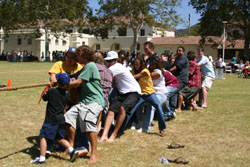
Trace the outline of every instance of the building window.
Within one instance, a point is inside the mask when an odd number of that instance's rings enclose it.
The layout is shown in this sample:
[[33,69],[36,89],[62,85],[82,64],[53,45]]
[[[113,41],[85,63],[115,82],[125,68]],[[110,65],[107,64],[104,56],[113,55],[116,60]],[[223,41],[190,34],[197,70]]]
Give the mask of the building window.
[[59,44],[59,40],[57,38],[55,41],[55,45],[58,45]]
[[137,50],[140,50],[140,44],[137,44]]
[[100,48],[100,44],[96,44],[96,50],[100,50],[101,46]]
[[86,34],[90,34],[90,33],[89,29],[83,29],[82,33]]
[[127,36],[127,31],[126,27],[121,27],[123,28],[120,28],[117,30],[118,34],[118,36]]
[[140,32],[140,36],[145,36],[145,29],[141,29]]
[[17,39],[17,44],[20,45],[22,44],[22,39],[20,38]]
[[120,50],[120,44],[115,44],[115,50]]
[[68,29],[67,28],[66,33],[72,33],[74,31],[72,29]]
[[28,45],[32,45],[32,39],[28,38],[30,39],[27,39],[27,43]]
[[68,42],[64,40],[62,42],[64,47],[67,43]]
[[84,42],[83,40],[82,45],[85,45],[85,41]]

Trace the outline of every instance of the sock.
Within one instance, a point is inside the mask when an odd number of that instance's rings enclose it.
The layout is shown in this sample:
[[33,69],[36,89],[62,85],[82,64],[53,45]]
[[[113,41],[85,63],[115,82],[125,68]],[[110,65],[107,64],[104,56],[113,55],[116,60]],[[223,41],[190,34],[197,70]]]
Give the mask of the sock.
[[72,148],[74,147],[69,147],[68,149],[69,153],[72,153],[74,149]]
[[41,156],[40,154],[40,159],[39,160],[40,162],[45,161],[45,156]]

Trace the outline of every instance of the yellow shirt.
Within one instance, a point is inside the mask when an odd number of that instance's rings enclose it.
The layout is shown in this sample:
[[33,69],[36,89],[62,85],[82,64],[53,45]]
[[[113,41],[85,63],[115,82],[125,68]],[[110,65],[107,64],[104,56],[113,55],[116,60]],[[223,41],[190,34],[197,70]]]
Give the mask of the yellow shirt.
[[[138,81],[141,88],[142,93],[140,94],[144,95],[148,95],[154,93],[155,93],[155,88],[154,90],[153,82],[151,77],[150,72],[147,68],[145,68],[141,71],[144,72],[148,75],[141,77],[143,78],[138,79],[140,80]],[[132,74],[135,75],[134,71],[132,69]]]
[[[57,62],[53,65],[49,71],[49,74],[54,73],[52,74],[65,73],[69,73],[67,74],[71,75],[81,70],[82,68],[82,66],[78,63],[74,66],[69,66],[64,62],[66,61],[59,61]],[[72,104],[76,104],[78,102],[77,99],[78,99],[77,96],[78,96],[77,93],[78,93],[77,88],[71,88],[67,91],[69,91],[69,102],[74,103]]]

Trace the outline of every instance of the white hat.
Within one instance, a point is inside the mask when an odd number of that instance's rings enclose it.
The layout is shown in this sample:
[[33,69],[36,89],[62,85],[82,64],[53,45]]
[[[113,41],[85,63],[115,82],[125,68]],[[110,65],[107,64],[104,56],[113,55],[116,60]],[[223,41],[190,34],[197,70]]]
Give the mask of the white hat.
[[103,59],[105,60],[109,60],[118,59],[118,55],[117,52],[113,51],[109,51],[107,54],[106,58]]

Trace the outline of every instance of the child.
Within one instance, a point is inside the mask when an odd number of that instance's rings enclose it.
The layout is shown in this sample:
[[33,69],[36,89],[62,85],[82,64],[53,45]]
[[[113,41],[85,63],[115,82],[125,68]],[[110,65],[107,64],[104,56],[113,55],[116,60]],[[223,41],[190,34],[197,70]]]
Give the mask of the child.
[[39,157],[29,162],[32,164],[44,164],[46,163],[45,158],[45,156],[47,145],[46,139],[55,140],[66,148],[70,153],[70,161],[72,162],[76,159],[78,152],[70,145],[68,141],[64,139],[65,129],[64,107],[65,107],[67,99],[67,95],[66,88],[67,88],[70,81],[70,78],[68,74],[64,73],[58,73],[60,74],[56,74],[57,84],[58,87],[49,89],[42,97],[44,101],[48,101],[47,105],[46,112],[45,120],[40,131],[40,157]]

